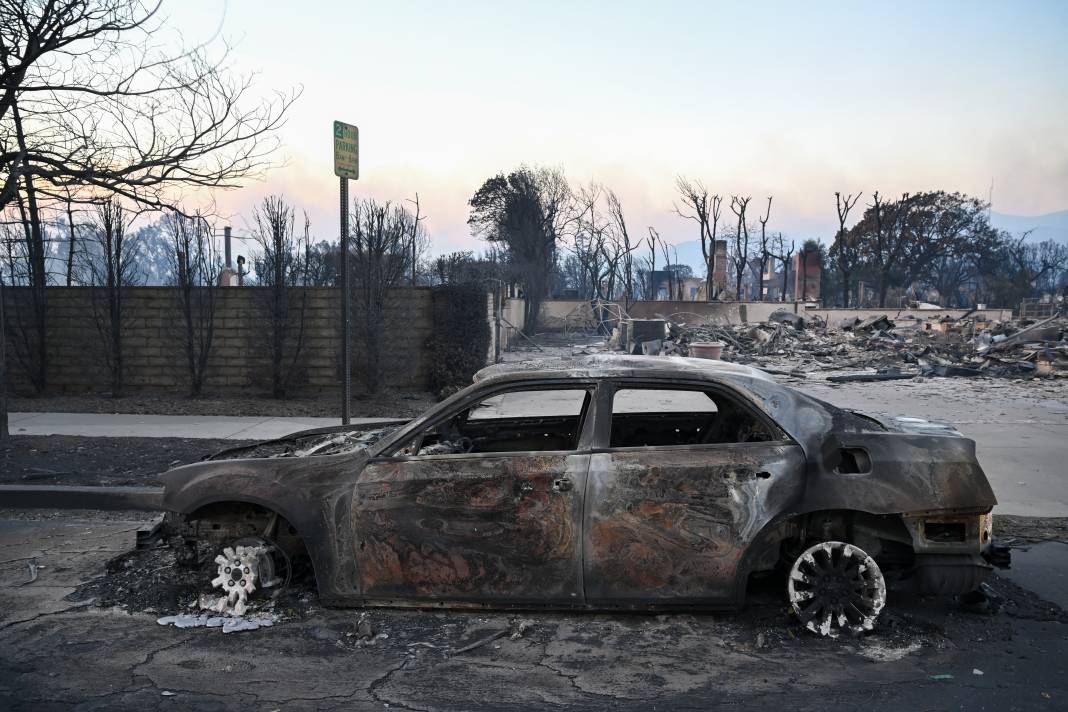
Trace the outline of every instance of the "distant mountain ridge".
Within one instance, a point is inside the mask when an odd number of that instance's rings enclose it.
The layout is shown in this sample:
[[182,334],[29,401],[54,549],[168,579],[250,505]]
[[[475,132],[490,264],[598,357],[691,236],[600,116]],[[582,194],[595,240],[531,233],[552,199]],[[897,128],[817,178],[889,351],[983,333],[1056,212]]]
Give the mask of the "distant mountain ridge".
[[991,224],[996,228],[1007,231],[1015,235],[1019,235],[1030,230],[1029,240],[1039,242],[1050,240],[1060,243],[1068,244],[1068,209],[1037,216],[1023,216],[1003,214],[992,210],[991,217]]

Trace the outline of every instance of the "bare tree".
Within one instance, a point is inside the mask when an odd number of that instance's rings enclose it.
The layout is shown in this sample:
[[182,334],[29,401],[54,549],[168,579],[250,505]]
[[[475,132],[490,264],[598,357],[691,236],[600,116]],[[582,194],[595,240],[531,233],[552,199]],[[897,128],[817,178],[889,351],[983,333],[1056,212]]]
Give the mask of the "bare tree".
[[[296,94],[278,94],[267,103],[253,96],[251,77],[231,76],[226,49],[216,53],[206,45],[172,51],[162,50],[160,4],[138,0],[67,0],[0,3],[0,69],[0,118],[5,144],[0,156],[0,172],[7,176],[0,194],[0,209],[12,201],[19,181],[28,178],[48,195],[69,186],[104,191],[145,206],[164,207],[171,203],[167,190],[178,187],[231,187],[263,169],[277,144],[274,136]],[[5,142],[17,136],[17,147]]]
[[175,207],[182,188],[235,188],[246,178],[261,174],[277,145],[276,134],[297,94],[275,94],[269,101],[253,95],[252,77],[232,75],[226,49],[200,45],[185,49],[165,50],[160,3],[143,0],[11,0],[0,2],[0,211],[16,202],[25,215],[31,247],[26,256],[37,346],[30,380],[39,392],[46,386],[47,358],[44,345],[47,328],[46,253],[40,213],[44,200],[62,201],[81,191],[83,201],[94,203],[118,197],[135,206],[154,208]]
[[[580,273],[579,280],[581,291],[591,299],[614,299],[617,295],[617,285],[622,282],[624,296],[629,300],[633,285],[627,287],[627,281],[632,278],[633,270],[632,252],[639,246],[631,244],[621,204],[616,194],[595,183],[579,191],[576,200],[576,213],[571,250]],[[608,205],[608,218],[604,217],[598,205],[604,196]]]
[[715,292],[714,277],[717,266],[715,246],[718,224],[723,198],[717,194],[711,196],[701,181],[691,181],[681,176],[676,179],[676,186],[681,198],[683,207],[675,206],[675,212],[681,217],[698,222],[701,248],[706,268],[706,300],[711,301],[717,296]]
[[662,255],[664,259],[664,271],[667,276],[667,296],[669,301],[674,301],[680,298],[681,286],[677,284],[678,273],[671,269],[672,263],[670,256],[669,247],[656,231],[651,228],[650,229],[655,238],[660,244]]
[[[650,255],[647,261],[649,268],[648,272],[649,280],[648,289],[650,294],[648,298],[652,300],[659,300],[659,292],[656,278],[657,250],[660,245],[660,238],[659,234],[654,227],[649,226],[648,231],[649,235],[646,240],[646,244],[649,249]],[[667,295],[667,299],[671,300],[671,292],[670,275],[668,275]]]
[[0,440],[5,440],[10,436],[7,398],[8,386],[7,353],[7,334],[5,310],[6,293],[2,270],[0,270]]
[[795,244],[793,240],[790,241],[789,249],[786,249],[785,239],[780,231],[775,243],[777,246],[777,252],[772,255],[781,262],[783,269],[783,274],[782,285],[780,295],[780,301],[785,303],[789,284],[790,268],[793,254],[795,250]]
[[576,287],[581,298],[596,299],[602,297],[605,262],[605,247],[608,225],[601,218],[596,209],[603,188],[595,183],[586,187],[582,187],[575,196],[574,210],[577,216],[573,226],[570,249],[573,255],[578,271]]
[[759,267],[758,282],[757,301],[764,301],[764,275],[772,256],[770,249],[769,239],[766,230],[766,226],[770,216],[770,212],[772,201],[772,196],[769,196],[765,215],[759,219],[761,227],[761,237],[759,253]]
[[734,263],[735,275],[736,299],[742,301],[742,285],[743,277],[749,261],[749,231],[746,218],[746,211],[752,196],[741,197],[737,196],[732,196],[730,207],[737,219],[737,224],[734,238],[732,259]]
[[88,244],[82,258],[84,274],[83,281],[92,286],[93,319],[103,343],[102,351],[104,363],[109,373],[112,397],[117,398],[124,396],[124,367],[123,334],[127,316],[125,305],[128,289],[142,281],[137,265],[140,246],[136,236],[129,233],[129,227],[135,215],[126,210],[116,197],[98,204]]
[[182,337],[186,358],[190,397],[201,396],[215,335],[215,316],[222,262],[214,244],[211,225],[201,216],[188,217],[179,213],[171,213],[164,218],[164,227],[170,239],[172,268],[176,301],[182,319]]
[[350,247],[352,254],[352,275],[354,312],[357,316],[357,337],[362,347],[364,384],[368,393],[376,393],[384,380],[384,359],[386,355],[387,331],[386,317],[393,291],[404,282],[409,251],[415,249],[414,242],[423,238],[417,218],[403,208],[389,203],[379,204],[372,200],[355,202],[352,210]]
[[615,241],[617,246],[619,278],[623,285],[622,295],[624,299],[624,306],[628,311],[635,298],[634,291],[635,270],[634,253],[640,246],[640,242],[632,242],[626,223],[623,209],[617,194],[609,189],[607,196],[608,210],[615,229]]
[[[307,290],[303,288],[307,281],[306,264],[300,258],[302,250],[301,239],[294,235],[295,210],[280,196],[267,196],[255,210],[252,237],[258,244],[260,251],[255,270],[260,285],[266,288],[260,301],[260,308],[266,322],[264,335],[271,364],[271,390],[274,398],[285,398],[297,374],[297,366],[303,349],[306,324]],[[308,238],[306,222],[304,240]],[[301,289],[292,289],[301,284]]]
[[842,299],[844,307],[849,307],[852,288],[852,276],[859,262],[859,248],[855,235],[845,228],[849,213],[863,194],[847,194],[843,199],[841,192],[835,192],[837,213],[839,225],[831,251],[831,256],[836,261],[841,278]]
[[77,251],[78,233],[77,226],[74,220],[73,197],[68,190],[67,197],[64,203],[68,233],[67,257],[65,275],[65,283],[67,287],[72,286],[74,269],[75,258]]
[[421,239],[425,234],[420,223],[427,218],[421,214],[421,208],[419,194],[415,192],[415,198],[407,200],[414,205],[414,213],[410,238],[410,266],[411,272],[410,285],[414,287],[417,283],[417,273],[420,260],[421,246],[425,246],[427,240]]

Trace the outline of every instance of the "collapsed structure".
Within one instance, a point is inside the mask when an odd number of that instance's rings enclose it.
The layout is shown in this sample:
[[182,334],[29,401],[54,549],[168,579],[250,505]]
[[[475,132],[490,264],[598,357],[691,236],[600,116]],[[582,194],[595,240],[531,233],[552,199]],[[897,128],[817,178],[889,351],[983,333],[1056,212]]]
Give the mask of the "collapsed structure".
[[[773,313],[768,322],[759,324],[634,320],[617,327],[610,345],[635,353],[698,356],[703,344],[720,345],[723,359],[801,377],[812,372],[845,369],[870,373],[833,377],[829,380],[886,380],[919,376],[1028,378],[1068,376],[1068,317],[1058,314],[1042,320],[1018,319],[1003,321],[990,319],[982,312],[972,311],[959,318],[944,315],[923,319],[910,315],[892,318],[883,313],[863,319],[852,317],[830,324],[816,314],[803,315],[783,310]],[[649,334],[657,334],[658,325],[663,338],[651,338]]]

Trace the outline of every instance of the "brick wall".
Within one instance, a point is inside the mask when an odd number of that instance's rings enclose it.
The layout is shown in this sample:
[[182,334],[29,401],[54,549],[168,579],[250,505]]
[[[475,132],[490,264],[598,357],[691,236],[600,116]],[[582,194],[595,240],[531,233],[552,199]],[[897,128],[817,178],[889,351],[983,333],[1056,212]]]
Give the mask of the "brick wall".
[[[174,291],[166,287],[136,287],[126,292],[123,344],[127,393],[189,390],[182,318]],[[270,362],[262,303],[266,296],[266,288],[249,287],[219,289],[215,319],[216,331],[204,389],[204,394],[244,391],[249,394],[270,394]],[[47,339],[49,392],[79,392],[108,391],[109,383],[101,337],[94,316],[92,287],[52,287],[47,292],[49,318]],[[388,331],[379,337],[385,350],[384,386],[412,390],[425,390],[427,382],[425,343],[431,332],[431,290],[427,288],[396,289],[387,306]],[[308,288],[306,292],[304,345],[294,373],[293,394],[306,394],[335,389],[340,381],[339,291],[331,288]],[[5,288],[8,320],[30,316],[16,311],[27,307],[29,296],[24,288]],[[9,381],[17,392],[27,392],[32,388],[9,343],[8,355]],[[361,350],[358,340],[352,349],[354,391],[362,389]],[[293,290],[292,299],[299,299],[299,291]],[[357,314],[353,311],[354,333]]]

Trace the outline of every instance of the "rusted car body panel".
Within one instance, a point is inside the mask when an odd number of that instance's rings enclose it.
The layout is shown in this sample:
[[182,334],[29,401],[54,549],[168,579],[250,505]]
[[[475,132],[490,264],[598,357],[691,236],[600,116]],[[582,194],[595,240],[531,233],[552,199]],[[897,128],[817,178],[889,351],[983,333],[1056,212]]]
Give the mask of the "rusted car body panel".
[[355,535],[355,553],[362,594],[369,597],[435,599],[446,598],[492,602],[573,604],[582,600],[582,500],[589,461],[589,454],[524,454],[493,456],[452,455],[425,461],[381,461],[367,465],[357,484],[351,512]]
[[768,521],[800,499],[804,482],[796,476],[804,462],[800,446],[783,442],[744,444],[724,447],[667,449],[655,452],[633,450],[594,454],[587,489],[587,529],[585,544],[587,602],[596,605],[631,604],[635,602],[697,604],[711,600],[732,601],[736,594],[736,579],[745,551]]
[[[613,607],[736,606],[742,602],[749,572],[773,559],[780,541],[797,533],[805,516],[836,510],[892,519],[916,552],[965,557],[979,554],[983,526],[971,523],[997,503],[975,456],[974,443],[949,429],[919,420],[890,424],[839,409],[777,383],[756,370],[723,363],[656,357],[591,358],[485,369],[473,385],[406,424],[389,423],[359,448],[323,456],[214,460],[166,472],[164,506],[179,517],[196,518],[199,509],[214,502],[251,502],[277,512],[295,527],[312,558],[323,602],[336,605],[445,601],[462,604]],[[404,449],[405,444],[496,391],[564,386],[590,390],[573,450],[421,455]],[[663,388],[704,388],[723,394],[766,425],[769,436],[760,442],[660,447],[612,447],[609,436],[613,390],[633,384]],[[965,520],[963,541],[951,541],[958,531],[952,523],[937,528],[939,542],[925,539],[923,516]]]

